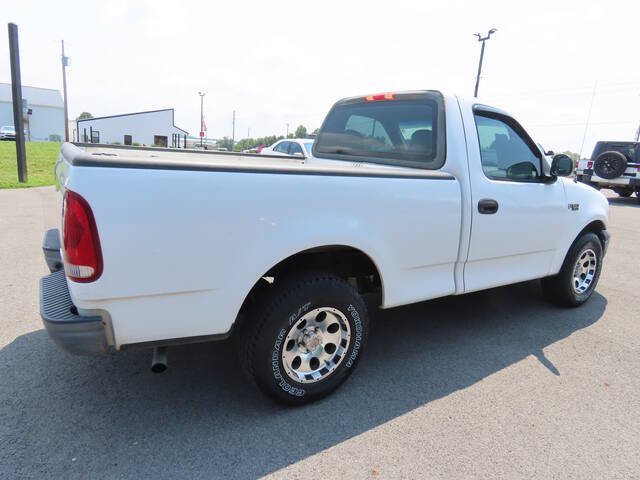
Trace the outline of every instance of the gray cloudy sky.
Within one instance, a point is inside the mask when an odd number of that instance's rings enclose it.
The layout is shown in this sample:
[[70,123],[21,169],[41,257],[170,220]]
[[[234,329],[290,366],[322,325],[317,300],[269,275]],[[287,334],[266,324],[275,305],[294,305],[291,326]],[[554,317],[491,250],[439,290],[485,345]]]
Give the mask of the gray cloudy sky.
[[[640,121],[640,63],[637,56],[640,1],[515,1],[441,2],[396,0],[392,2],[358,1],[223,1],[183,2],[156,0],[63,1],[24,0],[4,3],[1,18],[19,25],[23,84],[61,89],[60,41],[63,37],[73,65],[68,69],[70,115],[74,117],[85,110],[97,116],[170,107],[176,108],[176,124],[196,135],[199,127],[199,90],[205,91],[205,115],[210,137],[230,136],[232,111],[237,110],[236,138],[250,135],[285,134],[286,123],[317,128],[333,102],[342,97],[369,93],[429,88],[444,89],[464,95],[472,95],[480,45],[471,34],[499,28],[488,44],[480,89],[481,98],[513,112],[545,148],[580,150],[594,84],[598,84],[583,154],[589,154],[597,139],[632,139]],[[0,47],[0,81],[10,82],[7,40]]]

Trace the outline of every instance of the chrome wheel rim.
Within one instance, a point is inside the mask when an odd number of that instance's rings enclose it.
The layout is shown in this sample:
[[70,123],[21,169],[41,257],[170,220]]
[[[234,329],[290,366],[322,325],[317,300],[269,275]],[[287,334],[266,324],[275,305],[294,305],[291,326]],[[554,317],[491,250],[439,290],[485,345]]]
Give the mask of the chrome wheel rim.
[[597,266],[597,258],[595,252],[591,249],[587,249],[581,253],[575,265],[573,275],[573,288],[576,293],[581,294],[589,289],[593,282]]
[[289,331],[283,343],[281,359],[285,371],[292,380],[302,383],[313,383],[324,379],[331,375],[342,362],[349,347],[351,339],[350,327],[345,315],[337,309],[330,307],[321,307],[310,311],[296,321]]

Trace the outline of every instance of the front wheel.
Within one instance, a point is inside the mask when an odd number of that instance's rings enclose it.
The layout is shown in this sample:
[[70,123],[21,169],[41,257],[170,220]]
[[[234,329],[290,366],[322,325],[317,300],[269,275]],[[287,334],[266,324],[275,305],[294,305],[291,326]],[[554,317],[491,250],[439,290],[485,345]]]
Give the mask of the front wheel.
[[551,302],[561,306],[574,307],[581,305],[589,299],[596,287],[602,268],[603,251],[601,241],[595,233],[587,232],[582,235],[574,242],[566,256],[560,272],[556,275],[541,279],[542,288],[545,295]]
[[243,327],[242,344],[242,363],[248,375],[266,395],[279,402],[296,405],[312,402],[329,394],[348,378],[356,366],[367,340],[369,325],[366,306],[359,294],[346,280],[331,274],[318,273],[298,276],[278,285],[278,279],[269,295],[255,305],[254,313]]

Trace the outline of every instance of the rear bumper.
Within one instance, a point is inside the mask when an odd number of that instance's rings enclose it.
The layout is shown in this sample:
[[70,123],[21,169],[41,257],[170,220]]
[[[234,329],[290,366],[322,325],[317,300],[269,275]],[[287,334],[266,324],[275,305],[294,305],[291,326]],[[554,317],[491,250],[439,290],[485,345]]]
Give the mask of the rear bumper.
[[594,174],[593,170],[589,169],[585,169],[582,173],[576,175],[578,180],[585,183],[596,183],[602,187],[621,188],[627,187],[639,189],[640,187],[640,178],[636,178],[625,176],[621,176],[614,179],[604,179]]
[[[49,335],[58,346],[72,354],[81,355],[99,355],[106,354],[109,350],[104,322],[101,316],[85,316],[79,314],[71,299],[64,271],[60,268],[62,264],[59,252],[52,243],[47,243],[47,239],[52,242],[55,235],[55,242],[59,237],[56,229],[53,235],[51,230],[46,233],[43,249],[47,263],[53,272],[40,280],[40,311],[43,323]],[[58,265],[57,269],[53,270],[52,265]],[[57,252],[57,256],[52,252]]]

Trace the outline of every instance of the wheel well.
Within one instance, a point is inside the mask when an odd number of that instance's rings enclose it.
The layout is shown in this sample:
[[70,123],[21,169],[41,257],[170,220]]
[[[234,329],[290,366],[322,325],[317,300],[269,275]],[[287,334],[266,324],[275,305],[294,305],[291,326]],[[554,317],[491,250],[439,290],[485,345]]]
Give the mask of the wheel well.
[[584,233],[588,232],[595,233],[599,238],[602,243],[604,243],[604,236],[602,232],[607,229],[603,222],[599,220],[595,220],[584,227],[582,231],[577,235],[576,239],[580,237]]
[[368,255],[356,248],[340,245],[330,245],[301,251],[279,262],[262,275],[256,282],[247,296],[240,310],[240,314],[246,313],[248,307],[263,295],[270,287],[283,279],[300,272],[318,270],[332,273],[346,279],[356,287],[361,294],[367,294],[372,293],[377,295],[376,301],[380,305],[382,292],[382,280],[377,267]]

